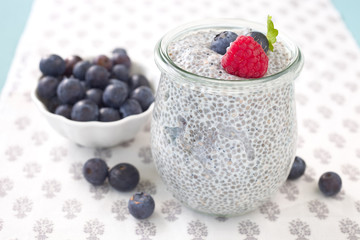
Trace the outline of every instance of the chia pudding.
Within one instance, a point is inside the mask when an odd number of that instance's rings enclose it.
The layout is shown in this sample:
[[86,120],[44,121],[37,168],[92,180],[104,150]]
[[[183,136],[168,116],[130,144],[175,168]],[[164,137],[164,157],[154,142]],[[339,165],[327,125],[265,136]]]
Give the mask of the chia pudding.
[[[281,38],[274,46],[274,52],[268,52],[269,66],[265,77],[258,79],[243,79],[226,73],[220,64],[222,55],[210,50],[211,39],[222,30],[217,27],[211,27],[195,24],[189,28],[177,29],[164,37],[157,47],[156,62],[162,72],[154,107],[151,132],[152,152],[158,172],[166,185],[176,198],[188,207],[204,213],[224,216],[239,215],[254,209],[267,200],[286,180],[295,155],[297,131],[294,92],[294,81],[302,67],[301,54],[297,47],[285,38]],[[252,23],[235,20],[230,24],[239,35],[244,34],[250,25],[258,27]]]
[[[221,59],[223,56],[210,49],[210,45],[212,40],[220,31],[208,30],[210,31],[199,31],[183,37],[174,42],[171,42],[168,48],[168,53],[171,60],[182,69],[194,74],[205,77],[226,80],[240,80],[245,79],[234,75],[228,74],[221,65]],[[274,46],[274,51],[268,51],[269,65],[268,69],[265,75],[266,76],[272,75],[279,72],[288,66],[290,62],[290,55],[283,42],[279,41]],[[236,32],[238,36],[246,34],[250,29],[245,29]]]

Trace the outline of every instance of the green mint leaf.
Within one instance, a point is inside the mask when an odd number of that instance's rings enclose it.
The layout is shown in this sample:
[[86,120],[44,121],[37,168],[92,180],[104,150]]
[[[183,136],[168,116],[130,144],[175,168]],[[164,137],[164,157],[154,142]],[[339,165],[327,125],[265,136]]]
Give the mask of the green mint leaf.
[[269,15],[268,14],[267,23],[267,34],[266,36],[269,42],[269,48],[272,52],[273,50],[273,45],[276,41],[276,37],[278,34],[278,30],[274,28],[274,25],[271,19],[273,18]]

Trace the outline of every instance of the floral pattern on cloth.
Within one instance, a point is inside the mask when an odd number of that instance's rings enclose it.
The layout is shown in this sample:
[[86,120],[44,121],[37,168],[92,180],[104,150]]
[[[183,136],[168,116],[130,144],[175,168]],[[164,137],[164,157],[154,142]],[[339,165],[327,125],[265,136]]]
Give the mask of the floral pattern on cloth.
[[[76,240],[80,239],[103,240],[109,239],[160,240],[176,239],[190,240],[239,239],[303,239],[360,239],[360,141],[360,50],[330,0],[282,0],[269,2],[264,0],[243,1],[227,0],[222,1],[158,0],[106,0],[102,1],[88,0],[71,1],[67,0],[35,0],[26,28],[20,41],[5,85],[1,93],[0,104],[0,162],[0,239],[53,239]],[[132,60],[142,66],[146,76],[156,85],[160,74],[153,60],[154,46],[163,35],[175,26],[201,18],[218,17],[242,18],[264,23],[269,12],[279,32],[284,32],[299,45],[305,57],[304,69],[296,82],[295,91],[298,125],[297,155],[303,158],[307,164],[305,174],[300,179],[285,183],[278,192],[256,210],[242,216],[210,216],[195,212],[175,199],[158,176],[151,153],[150,140],[150,124],[146,125],[133,140],[112,148],[85,148],[72,143],[58,135],[38,112],[30,97],[40,76],[37,63],[44,54],[55,53],[65,57],[77,54],[84,57],[109,54],[114,47],[125,47]],[[136,189],[130,192],[118,192],[107,184],[95,187],[86,182],[82,175],[82,167],[85,161],[94,157],[102,157],[110,167],[122,162],[130,162],[138,168],[141,176],[140,182]],[[156,203],[154,214],[147,220],[137,220],[130,215],[127,208],[128,199],[136,191],[145,191],[151,193]],[[318,179],[325,171],[336,171],[343,179],[343,189],[336,196],[328,198],[322,195],[317,186]]]

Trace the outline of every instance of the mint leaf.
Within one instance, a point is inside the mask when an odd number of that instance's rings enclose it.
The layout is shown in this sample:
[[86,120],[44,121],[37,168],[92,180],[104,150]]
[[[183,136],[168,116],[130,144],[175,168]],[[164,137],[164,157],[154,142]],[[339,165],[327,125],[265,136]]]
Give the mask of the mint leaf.
[[278,30],[274,28],[274,25],[271,19],[273,18],[269,15],[268,14],[267,23],[267,34],[266,36],[269,42],[269,48],[272,52],[273,50],[273,45],[276,41],[276,37],[278,34]]

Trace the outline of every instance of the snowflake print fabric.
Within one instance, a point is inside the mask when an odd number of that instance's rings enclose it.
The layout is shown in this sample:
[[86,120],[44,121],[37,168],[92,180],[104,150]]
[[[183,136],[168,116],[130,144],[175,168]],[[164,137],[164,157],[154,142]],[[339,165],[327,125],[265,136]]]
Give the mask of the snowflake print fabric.
[[[30,16],[17,49],[5,84],[0,96],[0,239],[9,240],[21,239],[42,240],[58,239],[71,240],[97,240],[118,239],[141,240],[202,240],[227,239],[251,240],[274,239],[299,240],[328,239],[360,240],[360,79],[360,49],[330,0],[297,1],[293,0],[266,1],[262,0],[244,1],[226,0],[222,1],[158,0],[106,0],[102,1],[88,0],[35,0]],[[304,69],[296,81],[294,96],[296,100],[298,136],[296,154],[305,160],[307,165],[304,175],[296,180],[287,182],[269,199],[255,210],[242,216],[210,216],[192,211],[169,192],[156,170],[151,148],[151,122],[147,123],[134,139],[111,148],[87,148],[70,142],[56,133],[41,115],[32,101],[33,92],[40,75],[38,63],[42,56],[53,53],[66,57],[76,54],[85,58],[105,53],[109,55],[115,47],[124,47],[137,65],[154,85],[158,84],[160,73],[153,60],[153,50],[158,40],[169,30],[183,23],[215,16],[233,18],[239,18],[239,8],[242,18],[264,23],[269,12],[280,34],[284,33],[299,46],[305,58]],[[94,157],[103,158],[110,167],[124,161],[133,164],[140,171],[140,182],[134,190],[129,192],[119,192],[109,186],[108,182],[101,186],[92,186],[82,176],[82,167],[86,160]],[[143,191],[151,194],[155,201],[155,211],[149,219],[136,220],[128,213],[128,199],[137,191]],[[329,198],[323,196],[317,186],[319,177],[326,171],[338,172],[343,181],[342,190],[336,195]],[[163,130],[182,135],[181,128]],[[216,149],[199,148],[205,154]],[[204,136],[213,130],[207,129]]]

